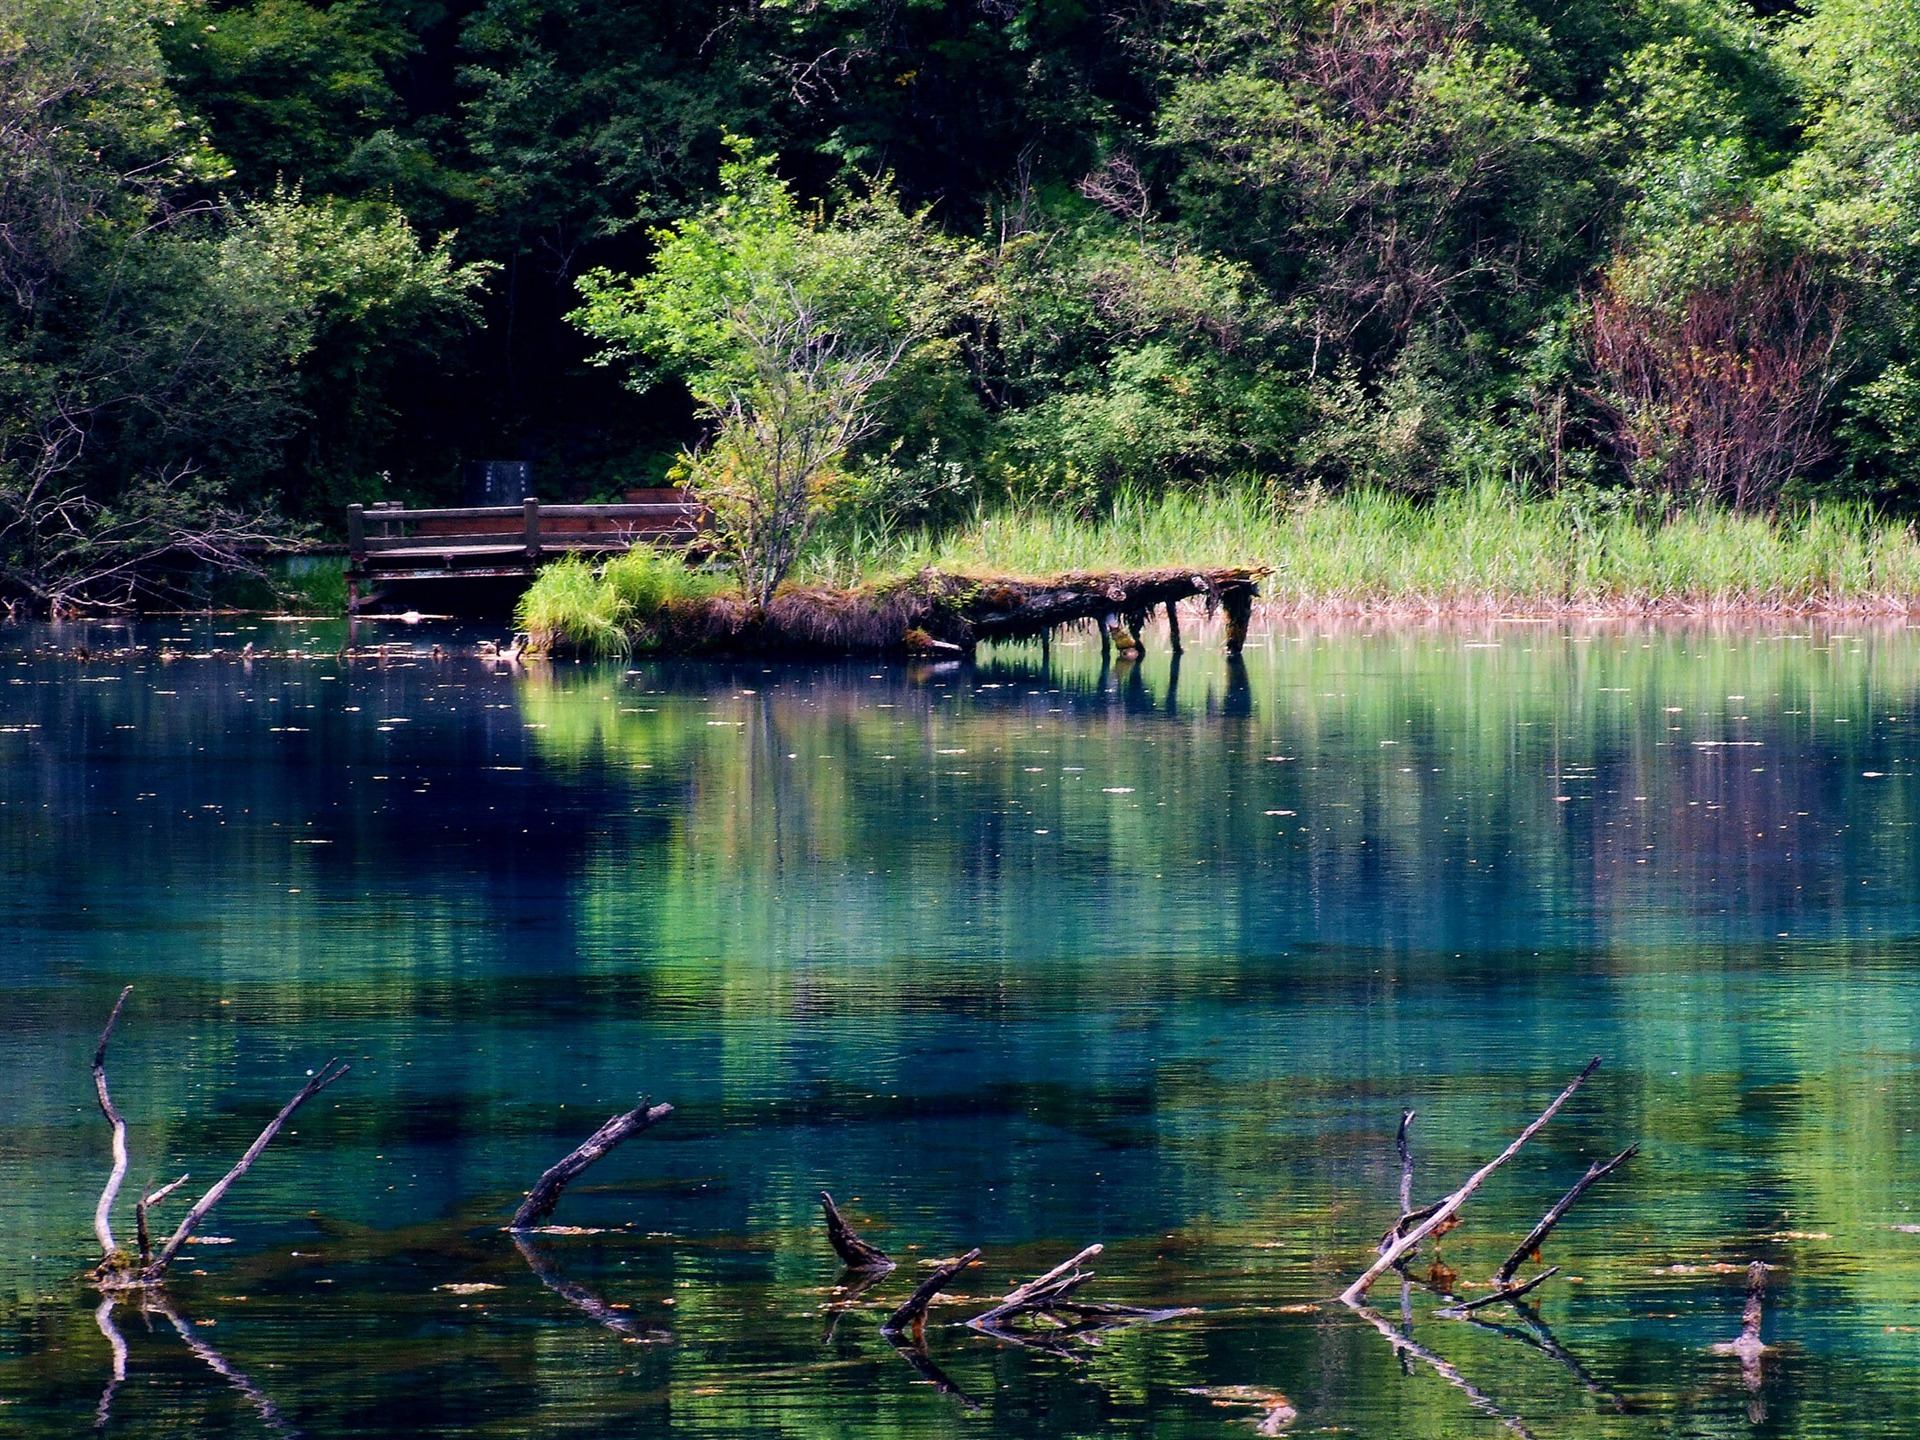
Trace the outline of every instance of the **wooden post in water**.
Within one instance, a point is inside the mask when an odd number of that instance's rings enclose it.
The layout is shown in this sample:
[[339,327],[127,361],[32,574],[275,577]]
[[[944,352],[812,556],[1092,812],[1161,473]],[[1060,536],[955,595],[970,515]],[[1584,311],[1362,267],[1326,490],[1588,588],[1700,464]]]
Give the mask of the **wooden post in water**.
[[527,560],[536,562],[540,557],[540,511],[539,502],[536,498],[528,497],[523,502],[524,530],[524,538]]
[[1183,646],[1177,610],[1177,601],[1169,600],[1164,603],[1168,623],[1171,652],[1176,655],[1183,653]]
[[1235,588],[1222,595],[1221,602],[1226,618],[1226,646],[1229,655],[1239,655],[1244,649],[1250,620],[1253,598],[1250,590]]

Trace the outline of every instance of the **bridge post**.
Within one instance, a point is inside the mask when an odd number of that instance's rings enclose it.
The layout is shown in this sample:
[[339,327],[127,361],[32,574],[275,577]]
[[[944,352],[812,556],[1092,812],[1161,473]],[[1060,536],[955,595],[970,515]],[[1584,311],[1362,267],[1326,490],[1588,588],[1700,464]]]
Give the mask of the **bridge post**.
[[350,560],[356,568],[364,565],[366,555],[365,542],[365,525],[364,506],[356,503],[348,506],[348,531]]
[[524,531],[526,554],[529,561],[538,561],[541,552],[540,539],[540,522],[539,503],[536,498],[529,497],[523,501]]

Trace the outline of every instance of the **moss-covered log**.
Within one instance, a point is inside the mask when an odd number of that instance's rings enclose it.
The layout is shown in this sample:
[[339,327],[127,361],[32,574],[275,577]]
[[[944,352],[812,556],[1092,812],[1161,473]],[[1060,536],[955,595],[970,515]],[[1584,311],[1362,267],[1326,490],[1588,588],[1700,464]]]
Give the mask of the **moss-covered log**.
[[[734,596],[670,600],[658,611],[631,621],[634,648],[669,653],[825,653],[908,654],[971,653],[980,643],[1044,638],[1059,627],[1088,622],[1104,628],[1111,616],[1132,636],[1128,619],[1193,598],[1226,613],[1228,649],[1236,652],[1244,642],[1246,621],[1264,571],[1250,567],[1075,573],[1040,579],[980,578],[929,571],[854,591],[790,586],[761,613]],[[558,636],[554,647],[564,649],[568,637]]]

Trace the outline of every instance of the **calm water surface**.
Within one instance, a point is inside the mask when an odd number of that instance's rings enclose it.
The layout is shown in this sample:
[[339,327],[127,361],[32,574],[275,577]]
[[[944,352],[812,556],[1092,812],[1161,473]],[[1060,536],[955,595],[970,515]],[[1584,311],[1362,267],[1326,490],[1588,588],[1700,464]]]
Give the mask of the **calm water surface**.
[[[1007,652],[974,668],[639,664],[488,669],[465,634],[400,630],[387,663],[338,661],[339,627],[198,620],[0,637],[0,1434],[868,1436],[1342,1433],[1382,1437],[1888,1435],[1920,1413],[1920,1115],[1920,633],[1896,627],[1688,629],[1520,624],[1364,631],[1279,627],[1233,669],[1215,647],[1104,672],[1091,644]],[[1436,1198],[1491,1156],[1596,1052],[1607,1064],[1415,1269],[1468,1295],[1589,1161],[1643,1143],[1549,1241],[1537,1312],[1450,1321],[1423,1285],[1408,1295],[1412,1337],[1447,1368],[1407,1357],[1335,1296],[1399,1209],[1395,1124],[1411,1108],[1415,1201]],[[110,1067],[133,1137],[132,1185],[219,1174],[309,1070],[335,1054],[354,1064],[217,1209],[170,1290],[189,1335],[131,1302],[96,1317],[89,1216],[108,1161],[86,1063],[113,996],[134,984]],[[1106,1244],[1089,1297],[1197,1312],[1088,1340],[1009,1346],[954,1323],[1091,1241]],[[642,1092],[678,1108],[569,1191],[532,1267],[499,1227],[539,1171]],[[927,1330],[934,1385],[877,1332],[928,1261],[979,1244],[987,1254]],[[903,1267],[845,1305],[813,1198],[825,1187]],[[1710,1347],[1737,1332],[1746,1260],[1775,1266],[1760,1388]],[[1384,1324],[1403,1320],[1399,1283],[1375,1291]]]

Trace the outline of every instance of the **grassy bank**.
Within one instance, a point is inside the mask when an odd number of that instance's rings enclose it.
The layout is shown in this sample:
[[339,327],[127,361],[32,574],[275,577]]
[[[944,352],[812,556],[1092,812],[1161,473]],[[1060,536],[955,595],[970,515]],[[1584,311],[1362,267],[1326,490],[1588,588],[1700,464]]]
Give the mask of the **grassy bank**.
[[[1450,493],[1430,502],[1372,491],[1277,505],[1253,489],[1120,498],[1093,519],[1046,511],[985,514],[947,532],[839,537],[814,547],[795,583],[824,592],[885,585],[926,570],[962,577],[1031,579],[1076,572],[1263,565],[1272,571],[1260,586],[1267,605],[1291,610],[1396,613],[1893,610],[1920,601],[1920,540],[1908,525],[1877,519],[1862,507],[1831,505],[1773,519],[1706,509],[1682,511],[1655,522],[1623,510],[1564,498],[1525,498],[1489,487]],[[649,617],[670,606],[710,602],[726,588],[720,576],[690,573],[670,557],[635,554],[596,573],[577,561],[549,567],[522,602],[521,623],[540,641],[608,653],[650,646]]]
[[1252,490],[1121,498],[1094,520],[1047,512],[983,516],[941,536],[918,534],[824,549],[812,559],[809,579],[855,584],[928,567],[963,574],[1033,576],[1083,569],[1258,563],[1273,569],[1262,589],[1269,602],[1291,607],[1363,610],[1770,609],[1901,607],[1920,597],[1920,541],[1907,525],[1877,520],[1861,507],[1835,505],[1777,519],[1689,509],[1654,524],[1625,512],[1556,498],[1529,499],[1490,487],[1450,493],[1430,502],[1366,491],[1277,507]]

